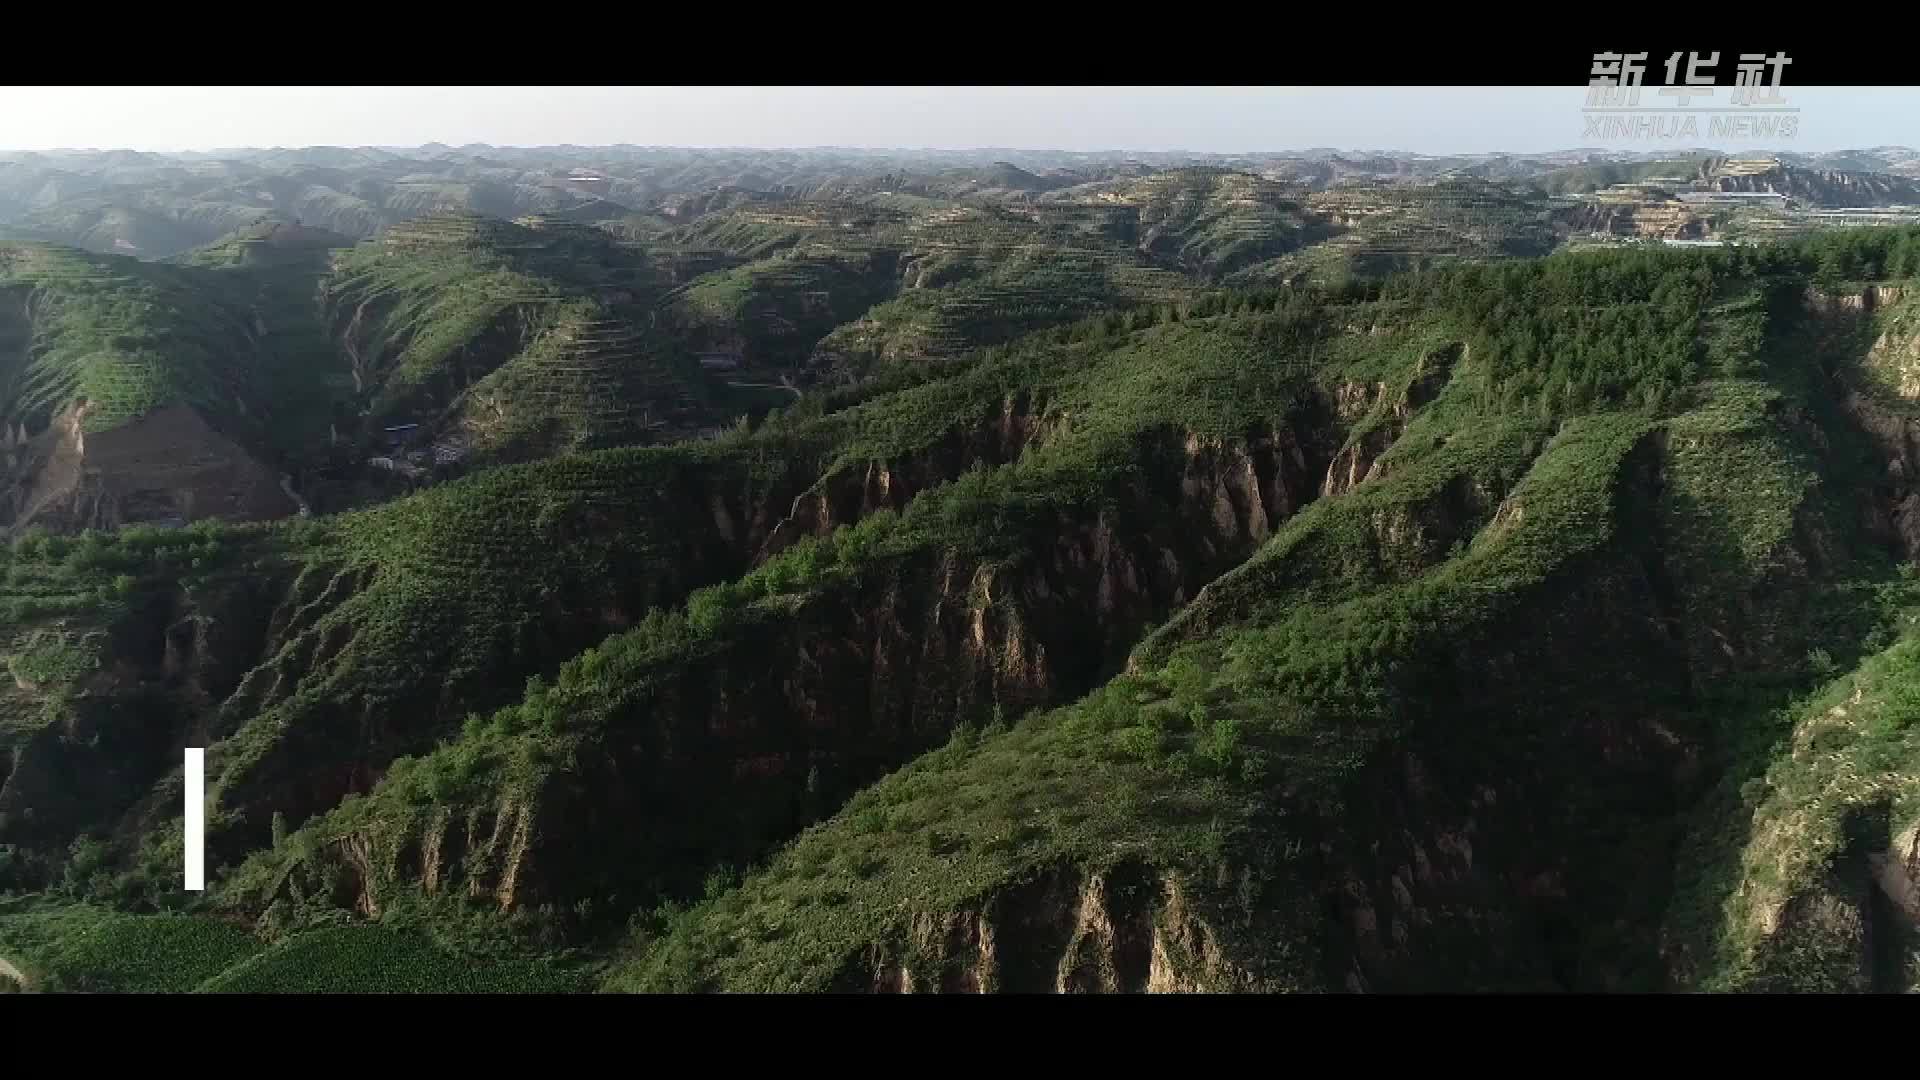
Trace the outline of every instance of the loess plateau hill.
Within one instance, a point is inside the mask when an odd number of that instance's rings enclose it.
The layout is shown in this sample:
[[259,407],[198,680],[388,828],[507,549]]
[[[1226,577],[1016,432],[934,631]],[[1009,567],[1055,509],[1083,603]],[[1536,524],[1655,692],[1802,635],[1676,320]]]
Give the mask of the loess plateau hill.
[[[1720,250],[1548,250],[1552,223],[1511,196],[1474,195],[1511,226],[1427,224],[1480,245],[1466,258],[1381,257],[1306,196],[1224,169],[1065,177],[1008,167],[940,180],[843,181],[786,203],[721,191],[601,228],[564,220],[525,183],[499,198],[544,212],[511,223],[464,207],[395,224],[370,241],[280,222],[156,263],[31,242],[0,246],[0,526],[0,985],[47,991],[917,992],[1916,991],[1920,967],[1920,229],[1871,227]],[[181,891],[182,748],[207,747],[207,892]],[[1366,273],[1306,273],[1344,242]]]

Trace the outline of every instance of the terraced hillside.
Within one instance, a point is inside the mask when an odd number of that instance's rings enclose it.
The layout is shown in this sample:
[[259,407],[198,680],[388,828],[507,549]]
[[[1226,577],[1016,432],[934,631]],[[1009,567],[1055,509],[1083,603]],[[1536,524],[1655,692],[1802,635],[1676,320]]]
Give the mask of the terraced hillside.
[[[1912,335],[1911,230],[1875,230],[1780,248],[1703,253],[1593,252],[1432,269],[1368,284],[1199,292],[1189,303],[1110,311],[820,396],[716,440],[587,451],[486,470],[371,509],[284,523],[30,538],[5,554],[11,684],[0,689],[0,950],[45,988],[1048,991],[1913,988],[1915,707],[1906,677],[1920,595],[1919,409],[1899,380]],[[369,306],[369,386],[421,363],[415,394],[468,361],[419,346],[423,313],[535,330],[513,360],[588,403],[631,355],[616,301],[542,268],[538,230],[488,224],[484,245],[424,236],[419,251],[485,268],[502,287],[439,310],[448,289],[421,285]],[[178,892],[180,746],[209,746],[210,894]],[[578,288],[557,298],[514,291],[524,279]],[[354,254],[369,278],[388,255]]]
[[270,429],[297,438],[292,411],[274,407],[275,392],[306,381],[293,374],[304,357],[263,344],[254,296],[211,273],[80,254],[70,249],[25,245],[0,248],[0,418],[8,451],[0,481],[0,522],[15,532],[36,525],[65,531],[139,521],[269,517],[292,510],[267,463]]
[[67,249],[22,244],[1,249],[14,347],[7,359],[7,421],[36,433],[81,399],[93,405],[88,427],[97,431],[137,416],[157,404],[181,400],[231,414],[237,373],[225,355],[244,334],[244,317],[221,302],[224,298],[203,292],[188,272],[126,260],[94,258]]
[[1559,243],[1547,201],[1538,197],[1516,193],[1500,186],[1471,180],[1447,180],[1429,184],[1377,189],[1332,190],[1311,196],[1306,204],[1341,230],[1329,240],[1265,268],[1254,268],[1245,276],[1258,279],[1303,272],[1310,279],[1340,280],[1349,275],[1372,276],[1460,260],[1479,260],[1545,255]]
[[1704,174],[1709,190],[1724,192],[1775,192],[1815,207],[1862,207],[1892,205],[1920,206],[1920,182],[1911,177],[1874,173],[1858,173],[1839,170],[1799,168],[1774,161],[1742,167],[1739,161],[1712,162]]
[[730,365],[750,365],[755,368],[797,370],[809,360],[814,346],[834,328],[858,317],[891,295],[897,287],[894,270],[897,254],[887,251],[853,252],[838,248],[809,247],[762,259],[697,279],[675,298],[668,313],[690,344]]
[[405,428],[404,448],[421,459],[406,470],[463,463],[462,468],[541,456],[572,448],[643,443],[690,435],[730,419],[733,402],[700,371],[687,336],[669,333],[657,314],[676,275],[668,261],[599,230],[536,215],[513,223],[470,214],[425,217],[338,256],[325,283],[324,312],[337,347],[346,356],[360,412],[341,424],[370,453],[386,452],[387,429]]
[[1626,185],[1656,179],[1676,180],[1689,183],[1710,173],[1714,160],[1710,158],[1676,158],[1671,160],[1607,163],[1576,166],[1547,172],[1533,179],[1532,185],[1550,194],[1559,195],[1595,192],[1618,185]]
[[358,247],[325,230],[269,220],[168,265],[95,255],[45,244],[0,247],[0,422],[7,426],[7,525],[68,531],[127,522],[259,518],[373,501],[450,472],[580,448],[682,439],[790,399],[704,377],[687,339],[656,326],[658,307],[674,268],[597,229],[538,216],[514,223],[468,214],[430,215]]
[[452,442],[442,444],[443,453],[477,451],[496,460],[529,459],[559,452],[650,442],[710,422],[703,379],[686,352],[647,335],[600,305],[587,301],[559,308],[550,326],[520,353],[472,385],[447,410],[455,417]]
[[1333,231],[1300,200],[1304,191],[1241,172],[1215,168],[1172,170],[1141,178],[1073,188],[1058,198],[1130,210],[1127,237],[1145,254],[1214,281],[1322,239]]

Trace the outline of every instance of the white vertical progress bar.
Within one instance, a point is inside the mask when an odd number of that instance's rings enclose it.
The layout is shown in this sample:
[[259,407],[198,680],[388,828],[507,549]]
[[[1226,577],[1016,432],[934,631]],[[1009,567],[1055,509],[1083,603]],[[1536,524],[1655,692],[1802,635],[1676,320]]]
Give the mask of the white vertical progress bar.
[[184,767],[184,814],[185,890],[204,892],[204,748],[186,748]]

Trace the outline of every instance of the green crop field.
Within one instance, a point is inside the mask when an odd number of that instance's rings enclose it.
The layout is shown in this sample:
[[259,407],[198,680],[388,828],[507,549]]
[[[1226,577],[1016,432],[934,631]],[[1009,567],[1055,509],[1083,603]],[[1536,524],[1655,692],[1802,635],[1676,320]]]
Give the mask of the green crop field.
[[261,950],[261,943],[249,933],[223,921],[182,915],[136,916],[82,906],[15,913],[0,908],[0,953],[14,960],[27,973],[35,989],[47,992],[179,993],[188,991]]
[[199,985],[200,992],[221,994],[298,993],[376,993],[535,994],[579,991],[579,978],[540,962],[504,960],[476,960],[439,948],[424,936],[372,926],[353,926],[312,931],[261,951]]

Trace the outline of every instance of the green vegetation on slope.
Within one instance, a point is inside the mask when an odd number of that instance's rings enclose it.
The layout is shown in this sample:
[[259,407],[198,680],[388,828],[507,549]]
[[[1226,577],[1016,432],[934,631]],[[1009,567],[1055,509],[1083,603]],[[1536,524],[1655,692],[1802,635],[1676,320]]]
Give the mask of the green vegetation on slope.
[[1138,207],[1141,250],[1216,280],[1320,239],[1332,231],[1297,200],[1297,194],[1278,184],[1224,169],[1166,171],[1122,187],[1117,198]]
[[174,914],[129,915],[94,906],[17,901],[0,905],[0,954],[21,967],[34,991],[46,993],[563,993],[584,990],[581,974],[546,958],[532,959],[496,950],[478,953],[445,944],[421,929],[357,925],[329,926],[267,944],[246,930],[218,918]]
[[34,989],[41,992],[93,992],[186,993],[262,949],[260,942],[249,932],[219,920],[179,915],[134,916],[87,905],[24,907],[18,904],[0,907],[0,951],[24,969]]
[[[528,321],[562,298],[556,285],[519,271],[494,250],[494,235],[515,227],[456,217],[426,219],[373,245],[355,248],[340,256],[337,272],[328,282],[328,305],[344,319],[344,346],[352,362],[356,390],[373,395],[368,408],[376,421],[415,407],[415,394],[437,381],[453,384],[485,372],[465,373],[458,365],[475,339],[503,329],[510,337],[492,364],[511,354],[518,338],[517,328],[504,323],[510,315]],[[442,389],[441,402],[451,397],[451,389]],[[474,362],[491,366],[487,358],[475,357]]]
[[1702,171],[1709,159],[1678,159],[1665,161],[1614,163],[1579,166],[1549,172],[1532,180],[1532,185],[1551,194],[1558,195],[1590,192],[1616,185],[1635,183],[1651,178],[1678,178],[1690,180]]
[[[1674,546],[1663,554],[1689,606],[1668,616],[1704,637],[1744,628],[1739,652],[1764,666],[1787,647],[1858,640],[1843,578],[1838,623],[1765,602],[1767,621],[1742,627],[1718,608],[1732,589],[1823,586],[1780,573],[1813,515],[1844,536],[1846,511],[1811,496],[1800,436],[1779,422],[1780,390],[1759,382],[1696,385],[1704,358],[1728,373],[1784,361],[1754,340],[1736,357],[1720,310],[1704,332],[1694,320],[1717,289],[1691,272],[1726,265],[1623,259],[1598,267],[1618,277],[1581,278],[1593,263],[1498,271],[1523,289],[1560,280],[1590,298],[1598,291],[1654,298],[1653,310],[1598,319],[1534,302],[1529,310],[1615,345],[1604,379],[1586,375],[1579,347],[1550,350],[1555,369],[1528,362],[1527,337],[1553,329],[1499,304],[1500,286],[1462,288],[1462,317],[1508,328],[1503,338],[1472,335],[1468,376],[1448,386],[1455,407],[1545,409],[1550,416],[1598,399],[1653,408],[1696,405],[1664,425],[1645,415],[1601,415],[1567,424],[1461,554],[1384,587],[1377,574],[1318,593],[1341,568],[1280,558],[1337,519],[1382,524],[1376,508],[1434,489],[1399,469],[1295,518],[1242,573],[1298,571],[1309,592],[1273,591],[1271,572],[1231,621],[1202,636],[1136,657],[1135,669],[1083,704],[975,746],[965,739],[878,785],[791,846],[737,890],[721,890],[642,937],[615,988],[827,989],[856,979],[873,944],[895,942],[922,963],[953,964],[916,927],[982,909],[1062,861],[1081,864],[1090,878],[1137,859],[1200,893],[1244,870],[1243,896],[1262,896],[1262,864],[1205,858],[1200,837],[1311,852],[1360,806],[1349,802],[1385,747],[1424,748],[1437,757],[1491,753],[1492,746],[1444,749],[1450,682],[1436,653],[1460,648],[1470,666],[1493,658],[1459,644],[1499,647],[1499,627],[1518,611],[1565,602],[1554,583],[1614,547],[1624,555],[1651,542],[1632,507],[1653,496]],[[1657,663],[1631,675],[1608,664],[1579,674],[1577,713],[1628,701],[1672,711],[1686,700],[1686,682],[1660,684]],[[1633,818],[1601,794],[1570,792],[1596,848],[1655,865],[1669,857],[1671,839],[1646,845],[1604,820]],[[1246,943],[1238,965],[1263,986],[1314,985],[1323,957],[1281,964]],[[1629,966],[1594,925],[1570,962],[1590,980]],[[1121,746],[1187,782],[1154,800],[1140,773],[1110,768]],[[1493,730],[1521,731],[1553,714],[1533,688]],[[1870,762],[1881,774],[1904,759],[1897,705]],[[1627,463],[1635,454],[1666,458],[1675,488],[1648,490]],[[1252,941],[1311,949],[1324,932],[1266,925]],[[1447,415],[1444,396],[1392,448],[1422,465],[1420,428]],[[1247,799],[1291,808],[1293,825],[1248,827]],[[1619,650],[1630,622],[1589,634],[1582,649]],[[1221,925],[1239,927],[1277,911],[1245,903]],[[1587,917],[1635,900],[1593,889]],[[1502,680],[1526,679],[1498,665],[1479,673],[1498,702]],[[1567,747],[1550,774],[1572,779],[1585,770]],[[1795,856],[1816,867],[1831,845],[1802,847]],[[1692,296],[1667,299],[1652,269]],[[1077,794],[1089,774],[1101,780],[1099,795]],[[1228,781],[1222,790],[1191,784],[1193,776]],[[1638,964],[1653,966],[1643,925]],[[1514,988],[1522,970],[1483,985]],[[1492,721],[1493,704],[1459,701]],[[1695,677],[1713,678],[1717,665],[1705,658]],[[1235,911],[1230,892],[1214,897],[1221,911]],[[1469,429],[1456,417],[1442,444]],[[1791,392],[1807,384],[1789,373],[1780,384]],[[1798,676],[1818,675],[1825,649]],[[1679,320],[1664,340],[1661,317]],[[1352,552],[1358,534],[1333,549]]]
[[0,360],[15,365],[0,371],[0,417],[38,432],[55,416],[80,400],[89,403],[83,424],[87,431],[105,430],[166,404],[191,403],[215,418],[234,414],[246,377],[242,361],[251,351],[242,312],[188,270],[136,262],[130,258],[90,256],[53,247],[0,246],[0,291],[24,295],[22,307],[0,304],[0,320],[32,313],[33,337],[30,355]]
[[[966,735],[863,794],[827,824],[809,832],[740,890],[669,918],[670,936],[631,973],[614,976],[616,989],[827,990],[862,948],[900,933],[905,918],[954,910],[1061,861],[1089,862],[1099,869],[1137,858],[1211,893],[1210,879],[1233,882],[1216,903],[1233,912],[1232,888],[1244,888],[1238,917],[1256,929],[1245,944],[1265,955],[1235,958],[1263,988],[1313,988],[1321,975],[1298,853],[1320,839],[1312,823],[1340,818],[1342,785],[1382,743],[1402,736],[1418,672],[1374,683],[1451,633],[1498,620],[1519,590],[1540,584],[1574,548],[1608,542],[1608,525],[1588,508],[1605,502],[1615,463],[1639,438],[1640,422],[1607,418],[1562,437],[1516,496],[1530,509],[1520,525],[1424,580],[1341,604],[1300,608],[1268,628],[1182,651],[1161,668],[1127,675],[1075,707],[1024,722],[1013,734]],[[1269,821],[1275,794],[1304,819],[1292,826]],[[1277,849],[1293,854],[1264,866],[1247,858]],[[1295,911],[1259,904],[1292,893]]]
[[479,455],[475,467],[593,447],[651,443],[670,418],[685,428],[708,418],[711,395],[684,342],[654,328],[654,308],[664,291],[666,271],[651,257],[596,230],[540,217],[513,224],[460,215],[439,215],[409,223],[337,257],[325,289],[329,320],[349,361],[364,430],[409,423],[424,424],[416,443],[448,436]]
[[[1058,530],[1097,527],[1107,513],[1145,523],[1164,513],[1165,487],[1144,477],[1180,439],[1232,439],[1259,425],[1284,425],[1299,409],[1300,354],[1286,345],[1306,329],[1269,315],[1215,327],[1171,326],[1143,334],[1119,350],[1040,348],[1016,351],[959,377],[872,401],[843,415],[798,423],[798,432],[843,426],[837,458],[814,487],[831,490],[837,478],[882,463],[903,469],[955,429],[955,418],[980,417],[990,425],[1015,386],[1027,397],[1021,424],[1044,425],[1054,416],[1072,418],[1000,469],[951,467],[953,480],[931,488],[899,513],[880,511],[818,540],[803,539],[742,578],[692,593],[683,611],[661,611],[568,662],[549,686],[536,679],[520,705],[468,720],[460,739],[416,762],[397,761],[373,794],[290,836],[287,845],[236,871],[231,886],[246,906],[265,906],[304,863],[326,862],[339,841],[363,835],[387,853],[454,818],[506,820],[555,803],[542,792],[578,789],[630,739],[662,738],[646,731],[682,697],[670,688],[734,654],[758,655],[790,625],[826,635],[888,594],[938,587],[955,572],[1013,580],[1048,570],[1047,542]],[[721,858],[751,857],[767,840],[755,816],[774,812],[743,793],[730,800],[730,809],[675,837],[637,834],[609,843],[598,867],[576,873],[609,873],[648,902],[698,881]],[[1052,664],[1069,686],[1085,688],[1110,656],[1073,661],[1075,642],[1059,641]],[[1204,560],[1191,539],[1165,523],[1151,526],[1153,543],[1192,562]],[[937,700],[937,671],[925,674],[913,694],[942,712],[972,693],[964,684]],[[1042,616],[1014,606],[1003,617],[1019,623]],[[956,719],[937,712],[913,723],[950,726]],[[984,603],[976,584],[954,602]],[[651,692],[662,695],[657,715],[648,711]],[[762,439],[776,438],[784,424],[770,424]],[[915,734],[894,755],[925,740]],[[643,756],[632,768],[657,767]]]
[[[607,451],[487,472],[372,511],[267,530],[209,530],[202,542],[249,555],[286,580],[261,663],[213,713],[219,903],[297,928],[322,925],[348,907],[404,912],[418,892],[475,890],[484,905],[598,905],[591,927],[659,910],[626,955],[619,987],[823,988],[874,982],[871,948],[908,948],[924,920],[1005,905],[1068,866],[1081,882],[1140,873],[1208,915],[1201,983],[1282,987],[1648,988],[1663,983],[1657,942],[1689,808],[1741,730],[1720,723],[1882,649],[1892,565],[1860,523],[1861,493],[1883,494],[1833,387],[1862,357],[1800,329],[1810,279],[1901,269],[1908,232],[1760,252],[1583,254],[1401,277],[1331,295],[1215,294],[1147,318],[1114,312],[893,383],[806,401],[754,431],[695,446]],[[28,587],[105,605],[40,548],[22,578]],[[138,858],[164,866],[166,780],[123,832],[150,837]],[[1836,849],[1822,825],[1794,830],[1792,892]],[[953,678],[970,626],[988,626],[996,683]],[[1164,558],[1185,570],[1119,617],[1094,615]],[[1003,700],[1014,730],[971,736],[853,795],[966,725],[989,726]],[[763,862],[737,889],[720,882],[690,914],[671,908],[727,863]],[[1000,985],[1082,977],[1035,938],[1028,971]],[[1249,491],[1292,452],[1286,499],[1251,515]],[[893,654],[869,641],[948,652],[885,682]],[[857,765],[815,783],[806,754],[852,748]],[[1149,620],[1171,616],[1122,676],[1102,685]],[[363,946],[322,936],[309,942],[350,969]],[[1895,651],[1861,670],[1895,688],[1904,669]],[[1890,830],[1908,821],[1905,789],[1885,785]],[[1694,830],[1713,866],[1735,833]],[[1872,743],[1893,762],[1911,750],[1902,736]],[[591,850],[570,840],[636,821]],[[160,564],[119,571],[149,589]],[[830,822],[781,843],[852,795]]]
[[789,252],[700,278],[675,300],[673,311],[697,344],[733,347],[745,361],[756,366],[797,367],[807,360],[814,344],[831,329],[857,317],[892,294],[897,287],[891,255],[806,251]]
[[198,987],[205,993],[456,993],[499,993],[526,994],[575,992],[581,988],[578,978],[543,961],[477,960],[440,948],[424,935],[374,926],[340,926],[297,935],[221,972]]
[[1884,991],[1912,987],[1920,977],[1913,953],[1920,945],[1910,928],[1902,935],[1897,917],[1874,919],[1873,860],[1910,842],[1920,815],[1920,697],[1920,638],[1916,637],[1920,591],[1910,580],[1897,596],[1907,609],[1896,641],[1811,693],[1774,706],[1759,700],[1727,715],[1730,746],[1739,756],[1702,806],[1670,917],[1669,930],[1689,984],[1708,991]]

